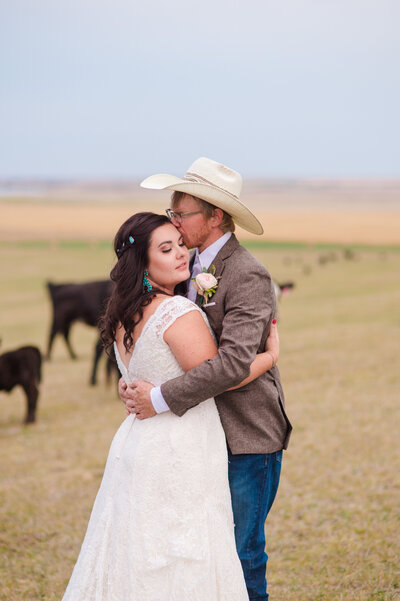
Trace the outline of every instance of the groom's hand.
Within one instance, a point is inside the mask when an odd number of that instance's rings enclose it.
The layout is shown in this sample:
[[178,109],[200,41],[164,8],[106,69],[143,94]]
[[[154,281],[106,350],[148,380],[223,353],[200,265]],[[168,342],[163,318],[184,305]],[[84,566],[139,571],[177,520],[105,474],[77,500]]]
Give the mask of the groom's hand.
[[142,420],[156,415],[151,399],[150,392],[154,386],[148,382],[143,380],[139,380],[131,383],[125,393],[130,396],[126,404],[127,409],[132,413],[135,413],[138,419]]

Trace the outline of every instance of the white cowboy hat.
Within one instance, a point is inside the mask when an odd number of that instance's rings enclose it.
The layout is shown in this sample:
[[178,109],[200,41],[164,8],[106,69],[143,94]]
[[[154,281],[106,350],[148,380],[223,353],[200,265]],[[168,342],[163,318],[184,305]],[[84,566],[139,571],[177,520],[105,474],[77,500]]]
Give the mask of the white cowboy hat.
[[222,209],[231,216],[237,225],[254,234],[263,234],[263,228],[260,222],[246,206],[239,200],[242,184],[242,179],[239,173],[211,159],[202,157],[196,160],[188,169],[182,179],[175,176],[166,174],[157,174],[149,177],[142,181],[140,185],[145,188],[151,189],[180,191],[186,194],[200,198]]

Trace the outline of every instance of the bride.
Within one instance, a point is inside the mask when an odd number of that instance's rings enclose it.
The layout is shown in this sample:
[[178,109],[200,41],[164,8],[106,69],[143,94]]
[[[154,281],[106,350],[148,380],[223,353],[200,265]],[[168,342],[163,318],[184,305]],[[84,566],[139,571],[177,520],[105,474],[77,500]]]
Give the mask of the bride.
[[[112,441],[101,485],[96,498],[81,551],[62,601],[249,601],[240,561],[236,552],[229,485],[226,441],[213,398],[187,411],[181,418],[170,412],[158,414],[152,419],[141,420],[130,414],[121,425]],[[114,247],[118,260],[110,275],[115,285],[103,320],[102,337],[109,348],[113,343],[120,372],[128,384],[135,379],[144,379],[158,385],[213,357],[217,350],[206,316],[199,307],[183,296],[189,276],[189,254],[177,230],[165,216],[144,212],[133,215],[120,228],[115,238]],[[256,378],[270,367],[270,352],[280,352],[275,325],[263,352],[251,364],[250,375],[239,387]]]

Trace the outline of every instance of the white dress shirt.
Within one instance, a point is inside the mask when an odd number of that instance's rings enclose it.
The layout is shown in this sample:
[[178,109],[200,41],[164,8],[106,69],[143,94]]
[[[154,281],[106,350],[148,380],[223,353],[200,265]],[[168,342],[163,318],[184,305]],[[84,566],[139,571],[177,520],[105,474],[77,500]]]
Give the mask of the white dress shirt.
[[[207,269],[211,266],[213,261],[218,253],[232,235],[231,231],[224,234],[217,240],[200,253],[196,250],[196,256],[193,264],[192,273],[196,275],[202,271],[204,267]],[[161,413],[169,410],[169,407],[165,401],[161,392],[161,387],[158,386],[151,389],[150,396],[151,394],[151,400],[156,413]],[[190,281],[188,293],[188,298],[194,302],[196,299],[197,293],[191,281]]]

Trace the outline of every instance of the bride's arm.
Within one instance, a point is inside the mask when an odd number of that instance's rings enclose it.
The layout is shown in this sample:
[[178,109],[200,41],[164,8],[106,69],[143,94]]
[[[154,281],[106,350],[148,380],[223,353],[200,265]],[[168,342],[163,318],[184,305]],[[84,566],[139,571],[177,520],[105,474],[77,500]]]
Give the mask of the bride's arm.
[[[170,347],[177,360],[184,371],[188,371],[209,359],[211,359],[217,354],[218,350],[201,314],[197,311],[190,311],[176,320],[164,333],[164,339]],[[271,369],[277,362],[279,354],[279,340],[276,323],[276,320],[273,320],[266,343],[265,352],[257,354],[250,366],[250,375],[236,386],[229,389],[232,390],[243,386],[251,382],[267,371]]]
[[218,352],[215,342],[200,312],[196,310],[192,310],[177,318],[169,328],[164,331],[164,341],[168,344],[181,367],[186,372],[199,365],[205,361],[214,357]]

